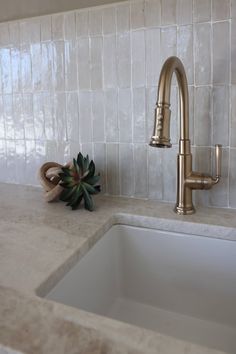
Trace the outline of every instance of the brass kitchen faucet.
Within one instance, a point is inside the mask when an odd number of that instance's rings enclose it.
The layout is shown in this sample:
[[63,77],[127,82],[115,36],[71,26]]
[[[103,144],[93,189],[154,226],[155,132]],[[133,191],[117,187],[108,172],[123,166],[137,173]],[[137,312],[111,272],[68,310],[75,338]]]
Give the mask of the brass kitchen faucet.
[[205,174],[193,171],[192,170],[192,158],[190,141],[189,136],[189,101],[187,80],[185,70],[183,65],[179,58],[173,56],[166,60],[162,68],[159,80],[158,89],[158,95],[155,113],[155,119],[153,135],[149,144],[154,147],[171,147],[170,136],[170,117],[171,113],[170,106],[170,98],[171,84],[173,73],[175,72],[179,88],[180,112],[180,129],[179,152],[177,159],[177,201],[174,209],[176,213],[182,215],[191,214],[195,212],[195,209],[192,202],[192,190],[199,189],[209,189],[214,185],[219,182],[221,174],[222,145],[215,145],[215,157],[216,161],[215,165],[216,173],[215,177]]

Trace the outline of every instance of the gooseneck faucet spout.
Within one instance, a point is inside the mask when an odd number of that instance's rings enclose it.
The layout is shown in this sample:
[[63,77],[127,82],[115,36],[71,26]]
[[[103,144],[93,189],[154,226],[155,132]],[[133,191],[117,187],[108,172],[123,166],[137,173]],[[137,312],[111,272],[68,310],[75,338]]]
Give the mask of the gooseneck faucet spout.
[[179,58],[175,57],[169,57],[163,65],[161,72],[158,87],[158,97],[155,112],[155,119],[153,135],[151,138],[150,145],[154,147],[171,147],[170,136],[170,114],[171,116],[170,104],[171,81],[174,72],[176,75],[179,88],[180,110],[180,129],[179,152],[177,159],[177,199],[175,208],[175,212],[182,215],[185,214],[191,214],[195,212],[195,209],[192,202],[192,189],[209,189],[215,184],[219,182],[221,172],[221,145],[216,145],[216,176],[214,177],[197,172],[192,172],[192,160],[191,147],[189,137],[189,104],[188,87],[186,75],[184,67]]

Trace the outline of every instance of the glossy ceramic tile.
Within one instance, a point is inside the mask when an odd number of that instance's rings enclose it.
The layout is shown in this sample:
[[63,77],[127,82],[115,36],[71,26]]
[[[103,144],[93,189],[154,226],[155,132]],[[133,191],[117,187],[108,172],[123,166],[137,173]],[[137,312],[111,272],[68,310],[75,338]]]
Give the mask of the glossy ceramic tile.
[[176,24],[176,16],[177,4],[176,0],[162,0],[161,3],[161,21],[162,25],[169,25]]
[[193,21],[196,22],[206,22],[211,20],[211,0],[193,0]]
[[156,26],[160,26],[161,24],[161,0],[146,0],[145,3],[145,26],[147,27]]
[[188,0],[177,0],[177,23],[181,25],[182,24],[192,24],[193,20],[193,2]]
[[218,22],[213,24],[213,84],[226,84],[229,82],[230,56],[230,29],[228,20],[223,22]]
[[[197,194],[196,201],[204,205],[235,207],[234,158],[236,119],[235,97],[236,71],[236,4],[235,0],[131,0],[125,2],[0,24],[0,165],[10,171],[11,178],[5,172],[0,180],[14,183],[37,184],[36,171],[43,162],[49,160],[64,162],[76,155],[80,150],[91,155],[100,169],[103,191],[110,193],[171,201],[175,200],[176,157],[179,134],[179,111],[177,81],[174,77],[171,95],[171,141],[175,147],[166,151],[147,147],[153,128],[158,79],[162,65],[168,56],[179,55],[185,66],[189,85],[190,103],[190,135],[193,146],[194,160],[200,171],[208,170],[213,164],[213,144],[222,143],[224,147],[224,174],[222,182],[211,192]],[[167,177],[163,179],[163,167]]]

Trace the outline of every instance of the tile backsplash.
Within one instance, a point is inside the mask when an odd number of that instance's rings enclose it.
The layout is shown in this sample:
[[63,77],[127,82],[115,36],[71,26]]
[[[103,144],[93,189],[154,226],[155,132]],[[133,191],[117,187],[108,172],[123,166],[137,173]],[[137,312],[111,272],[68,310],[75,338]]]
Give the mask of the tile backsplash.
[[1,170],[0,181],[5,182],[38,185],[37,171],[41,164],[50,160],[64,163],[81,151],[94,158],[97,168],[101,172],[103,191],[115,195],[131,196],[169,201],[176,201],[176,156],[178,149],[179,126],[178,95],[175,79],[172,88],[172,108],[171,131],[172,149],[155,149],[148,146],[153,127],[158,78],[162,64],[168,56],[178,55],[185,65],[189,85],[190,103],[190,129],[195,168],[203,172],[212,172],[215,142],[223,144],[223,181],[210,191],[196,191],[196,203],[207,206],[236,208],[236,0],[136,0],[92,8],[0,24],[0,164]]

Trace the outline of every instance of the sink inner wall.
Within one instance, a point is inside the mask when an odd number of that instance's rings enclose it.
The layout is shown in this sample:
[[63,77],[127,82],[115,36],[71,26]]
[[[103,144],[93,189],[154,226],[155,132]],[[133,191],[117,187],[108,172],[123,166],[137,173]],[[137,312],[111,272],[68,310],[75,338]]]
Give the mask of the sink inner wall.
[[78,263],[75,267],[68,272],[65,276],[46,297],[53,300],[91,312],[116,319],[163,333],[182,339],[233,353],[236,353],[236,308],[235,304],[236,294],[236,242],[193,235],[175,233],[120,225],[116,225],[111,228]]

